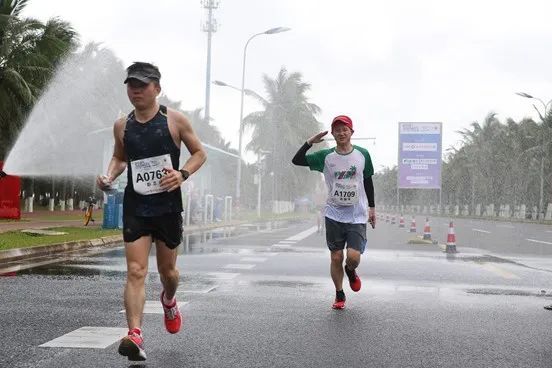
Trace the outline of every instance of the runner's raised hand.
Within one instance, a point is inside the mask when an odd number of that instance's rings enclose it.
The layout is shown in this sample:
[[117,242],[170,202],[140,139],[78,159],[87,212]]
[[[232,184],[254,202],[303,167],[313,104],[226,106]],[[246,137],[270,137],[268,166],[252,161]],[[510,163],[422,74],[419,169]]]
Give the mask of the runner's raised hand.
[[323,137],[328,133],[328,131],[324,131],[315,135],[307,140],[307,143],[311,145],[314,143],[320,143],[324,141]]

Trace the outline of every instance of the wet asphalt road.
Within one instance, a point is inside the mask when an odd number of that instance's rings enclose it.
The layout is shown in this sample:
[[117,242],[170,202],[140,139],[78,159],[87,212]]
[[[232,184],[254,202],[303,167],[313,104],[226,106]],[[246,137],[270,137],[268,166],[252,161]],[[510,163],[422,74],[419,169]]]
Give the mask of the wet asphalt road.
[[[380,222],[376,230],[369,230],[369,244],[359,270],[364,285],[360,293],[353,293],[346,285],[347,307],[342,312],[329,309],[335,292],[329,276],[329,255],[321,235],[314,233],[308,236],[304,232],[314,225],[308,222],[288,224],[267,229],[253,226],[240,229],[235,236],[218,232],[189,237],[179,261],[182,283],[178,297],[184,303],[185,326],[178,336],[165,333],[161,314],[145,314],[144,331],[148,360],[143,364],[132,364],[116,353],[117,342],[101,349],[38,347],[45,343],[84,326],[126,327],[121,300],[125,268],[122,247],[87,256],[74,255],[63,261],[21,271],[16,276],[0,278],[0,367],[336,367],[550,367],[552,363],[552,314],[541,307],[552,302],[552,259],[539,250],[521,248],[516,238],[496,232],[496,240],[512,238],[510,245],[476,243],[477,237],[491,236],[501,223],[472,224],[466,220],[466,224],[457,223],[458,256],[447,258],[437,245],[406,245],[411,236],[406,230]],[[147,288],[147,300],[157,301],[160,288],[152,252]],[[549,228],[526,224],[516,234],[544,241]],[[447,227],[433,222],[435,236]],[[476,232],[474,228],[490,232]]]

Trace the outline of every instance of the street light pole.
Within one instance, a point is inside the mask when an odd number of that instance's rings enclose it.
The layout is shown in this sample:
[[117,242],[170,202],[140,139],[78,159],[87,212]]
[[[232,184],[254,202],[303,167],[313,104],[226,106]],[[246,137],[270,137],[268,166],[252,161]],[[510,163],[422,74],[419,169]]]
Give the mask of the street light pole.
[[[544,173],[545,139],[544,135],[545,134],[541,135],[542,139],[541,146],[542,151],[541,154],[540,177],[539,203],[539,213],[538,217],[543,216],[544,212],[543,194],[544,190]],[[531,95],[523,92],[517,92],[516,94],[522,97],[536,100],[540,102],[543,106],[544,110],[544,116],[537,107],[533,104],[534,109],[536,110],[544,127],[546,117],[548,116],[550,111],[549,109],[552,102],[552,99],[546,103],[542,100]]]
[[262,166],[261,155],[271,153],[271,151],[268,151],[260,149],[258,153],[257,169],[258,169],[257,177],[258,183],[257,204],[257,217],[260,218],[261,216],[261,200],[262,194],[261,196],[262,190]]
[[211,71],[211,51],[212,33],[217,31],[218,26],[216,19],[213,18],[213,9],[217,9],[219,4],[219,0],[202,0],[202,4],[205,9],[208,9],[208,18],[206,22],[203,26],[203,31],[207,33],[208,37],[207,52],[206,79],[205,102],[205,120],[207,124],[210,122],[210,93]]
[[240,205],[241,191],[241,179],[242,163],[243,119],[244,94],[246,62],[246,58],[247,48],[251,40],[256,37],[265,34],[274,34],[283,32],[291,30],[290,28],[282,27],[276,27],[263,32],[252,35],[247,41],[245,45],[243,55],[242,74],[241,89],[240,110],[239,131],[238,154],[239,158],[238,159],[237,178],[236,183],[236,201],[238,206]]

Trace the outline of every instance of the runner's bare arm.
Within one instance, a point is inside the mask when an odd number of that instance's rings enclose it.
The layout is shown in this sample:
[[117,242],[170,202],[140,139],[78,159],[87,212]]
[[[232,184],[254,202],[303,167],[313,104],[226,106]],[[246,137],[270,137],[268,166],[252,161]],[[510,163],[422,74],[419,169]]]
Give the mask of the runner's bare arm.
[[126,160],[123,142],[124,128],[127,119],[121,118],[115,122],[113,131],[114,133],[114,140],[115,142],[113,155],[108,167],[106,175],[102,175],[97,178],[97,186],[102,190],[109,189],[112,183],[126,168]]
[[[169,117],[178,136],[179,144],[183,141],[191,156],[184,164],[181,169],[187,171],[188,176],[197,171],[203,164],[206,160],[206,154],[199,139],[193,131],[191,124],[185,116],[181,113],[173,110],[169,110]],[[160,181],[163,188],[170,192],[179,188],[185,179],[182,173],[172,168],[166,168],[167,172]]]
[[176,121],[180,138],[188,150],[191,156],[184,164],[181,169],[187,171],[190,175],[197,171],[206,161],[207,157],[206,153],[199,139],[193,130],[192,126],[188,119],[182,114],[178,112]]

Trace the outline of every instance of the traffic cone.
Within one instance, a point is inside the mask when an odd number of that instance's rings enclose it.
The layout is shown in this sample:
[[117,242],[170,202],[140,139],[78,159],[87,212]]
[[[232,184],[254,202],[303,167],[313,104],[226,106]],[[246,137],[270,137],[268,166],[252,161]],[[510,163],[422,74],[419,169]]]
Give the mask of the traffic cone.
[[404,217],[402,215],[402,213],[399,219],[399,228],[405,228],[405,226]]
[[424,231],[423,238],[425,240],[431,240],[431,232],[429,223],[429,219],[427,218],[426,217],[426,222],[424,227]]
[[456,247],[456,238],[455,233],[454,226],[452,221],[450,221],[448,233],[447,238],[446,249],[446,253],[455,253],[457,252]]
[[416,221],[414,216],[413,215],[410,229],[410,233],[416,233]]

